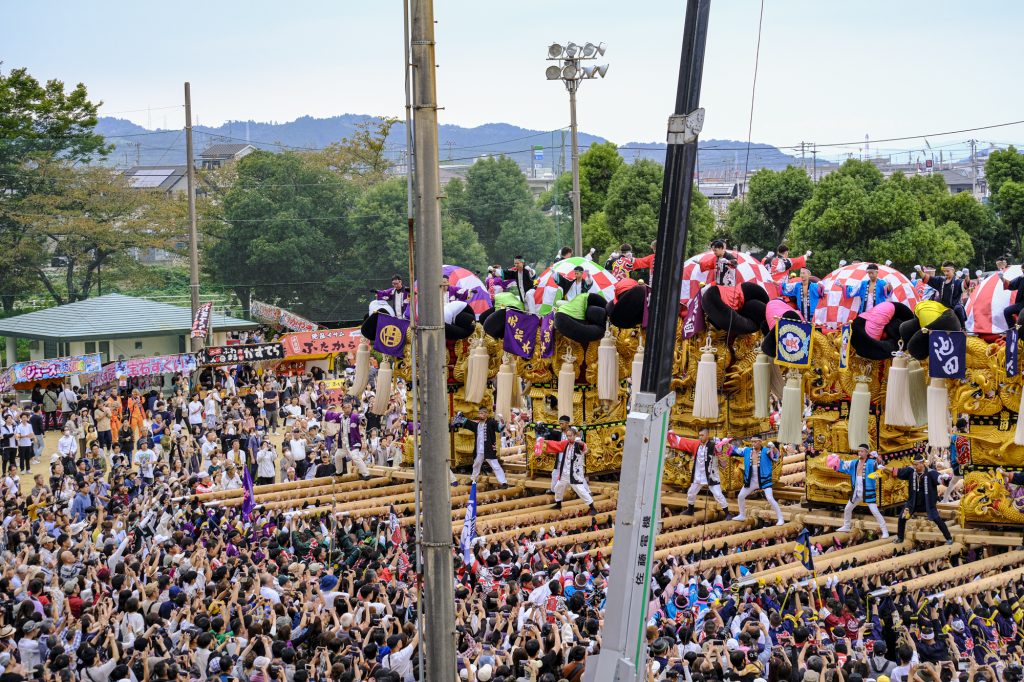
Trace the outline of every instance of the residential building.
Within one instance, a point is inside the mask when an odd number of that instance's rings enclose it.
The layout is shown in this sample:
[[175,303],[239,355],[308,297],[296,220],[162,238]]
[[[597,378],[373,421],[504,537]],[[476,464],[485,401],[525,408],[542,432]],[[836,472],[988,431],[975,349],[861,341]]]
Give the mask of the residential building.
[[207,170],[217,169],[227,161],[236,160],[240,159],[257,150],[256,146],[246,143],[237,144],[219,143],[212,145],[203,151],[200,155],[199,161],[202,169]]

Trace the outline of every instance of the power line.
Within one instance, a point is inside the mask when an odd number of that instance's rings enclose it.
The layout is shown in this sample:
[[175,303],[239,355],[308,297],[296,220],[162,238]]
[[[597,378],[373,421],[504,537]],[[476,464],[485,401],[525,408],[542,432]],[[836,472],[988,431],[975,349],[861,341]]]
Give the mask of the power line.
[[[743,194],[746,194],[747,175],[749,171],[749,163],[752,132],[752,124],[753,120],[757,78],[759,63],[759,56],[762,32],[764,4],[764,0],[761,0],[758,28],[758,34],[755,55],[755,60],[752,83],[750,106],[748,122],[748,131],[744,169],[742,180]],[[803,147],[803,143],[801,143],[801,150]]]

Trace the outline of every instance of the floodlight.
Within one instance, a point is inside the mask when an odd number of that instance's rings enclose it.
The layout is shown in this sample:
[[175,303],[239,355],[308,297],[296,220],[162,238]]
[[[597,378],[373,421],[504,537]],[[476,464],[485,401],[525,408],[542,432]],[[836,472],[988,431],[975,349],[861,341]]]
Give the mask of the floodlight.
[[574,80],[578,77],[579,73],[579,69],[575,64],[571,63],[567,63],[561,70],[561,78],[567,80]]
[[581,47],[571,42],[566,46],[564,53],[566,58],[576,58],[580,51]]
[[545,73],[548,80],[558,80],[561,74],[561,70],[559,66],[555,65],[551,65],[546,69]]
[[584,58],[595,58],[598,56],[603,56],[606,50],[606,47],[604,43],[596,44],[589,42],[584,45],[582,54]]
[[554,43],[549,46],[548,51],[548,59],[556,59],[560,57],[564,51],[564,49],[559,43]]
[[599,77],[604,78],[608,68],[607,64],[604,65],[583,67],[583,77],[586,78],[591,79]]

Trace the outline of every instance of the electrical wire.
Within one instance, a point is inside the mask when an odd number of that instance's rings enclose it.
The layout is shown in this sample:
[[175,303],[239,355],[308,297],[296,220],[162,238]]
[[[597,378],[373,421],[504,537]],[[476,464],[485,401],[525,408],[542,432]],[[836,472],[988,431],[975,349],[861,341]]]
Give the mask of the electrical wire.
[[744,167],[744,173],[742,177],[744,180],[742,185],[743,189],[742,193],[745,195],[746,191],[746,181],[749,171],[749,166],[750,150],[752,135],[752,125],[753,119],[757,77],[759,65],[759,55],[762,33],[764,6],[764,0],[761,0],[758,28],[758,35],[755,53],[755,61],[753,74],[749,115],[748,122],[748,131],[746,147],[746,155]]

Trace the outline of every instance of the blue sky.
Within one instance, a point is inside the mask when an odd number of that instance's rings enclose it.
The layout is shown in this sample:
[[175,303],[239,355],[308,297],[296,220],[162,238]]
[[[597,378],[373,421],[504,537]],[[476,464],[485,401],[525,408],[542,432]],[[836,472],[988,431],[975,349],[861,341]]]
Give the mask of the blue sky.
[[[403,115],[401,1],[356,2],[349,0],[143,3],[115,0],[81,3],[35,0],[6,4],[0,29],[3,69],[26,65],[36,77],[85,82],[93,96],[106,102],[103,111],[156,127],[181,127],[182,81],[191,80],[196,117],[205,125],[231,120],[290,120],[304,114],[321,117],[344,113]],[[898,0],[849,2],[798,0],[766,0],[752,138],[779,145],[857,141],[960,129],[1024,119],[1024,96],[1016,72],[1024,56],[1020,35],[1024,3]],[[548,131],[568,124],[568,99],[561,85],[544,80],[546,46],[551,42],[607,42],[608,79],[583,83],[579,97],[580,128],[618,142],[663,140],[666,119],[673,103],[685,2],[663,0],[568,2],[561,0],[435,0],[438,48],[438,90],[442,122],[469,126],[500,121]],[[708,113],[702,138],[746,139],[759,7],[759,0],[713,0],[702,100]],[[1024,125],[973,133],[980,141],[1024,141]],[[973,134],[928,138],[935,149],[963,141]],[[874,145],[883,150],[924,147],[921,140]],[[830,154],[858,152],[859,144],[831,149]]]

